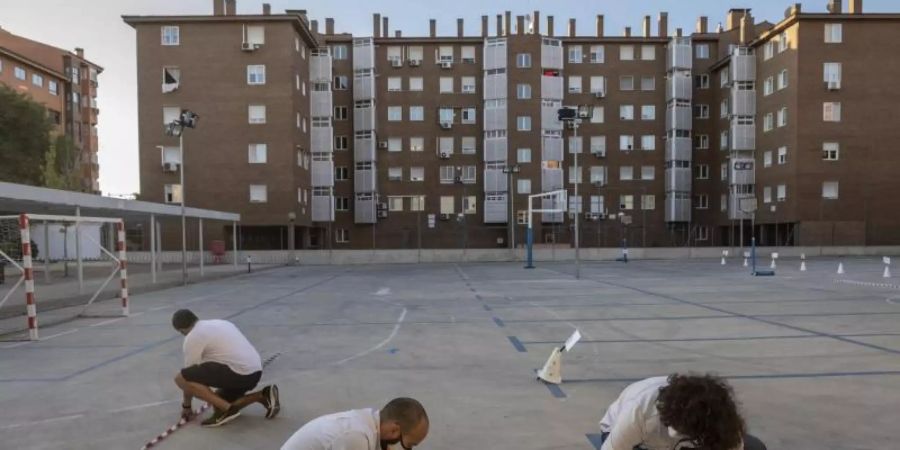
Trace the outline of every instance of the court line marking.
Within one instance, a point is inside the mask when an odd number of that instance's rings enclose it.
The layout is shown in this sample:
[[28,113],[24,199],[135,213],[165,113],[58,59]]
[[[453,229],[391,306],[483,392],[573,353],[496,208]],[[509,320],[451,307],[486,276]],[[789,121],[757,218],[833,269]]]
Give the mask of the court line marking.
[[0,427],[0,429],[4,430],[17,428],[22,427],[30,426],[39,425],[56,422],[67,420],[76,419],[84,416],[84,414],[74,414],[72,415],[62,416],[54,418],[35,421],[29,422],[25,422],[16,424],[8,425]]
[[129,406],[111,410],[107,411],[112,414],[113,414],[145,408],[150,407],[157,406],[165,404],[178,402],[180,400],[166,400],[164,401],[160,401],[141,404]]
[[404,307],[396,322],[390,335],[379,343],[368,349],[349,357],[343,359],[335,363],[335,365],[342,365],[350,361],[367,355],[381,348],[391,341],[397,334],[407,314],[408,310]]
[[515,336],[507,336],[509,340],[514,347],[518,352],[527,352],[526,348],[520,340]]
[[[806,334],[804,335],[783,335],[761,336],[735,337],[687,338],[655,339],[629,339],[583,340],[580,342],[609,343],[643,343],[666,342],[686,342],[741,341],[762,340],[822,338],[824,337],[812,334]],[[857,334],[840,334],[835,336],[850,337],[875,337],[900,336],[900,333],[859,333]],[[523,344],[528,345],[540,345],[559,344],[555,341],[519,341]]]
[[[896,370],[884,370],[882,371],[866,371],[844,372],[825,372],[803,373],[765,374],[729,375],[719,375],[723,378],[731,380],[779,379],[814,378],[827,378],[842,377],[865,376],[889,376],[900,375],[900,371]],[[631,383],[645,379],[647,377],[638,377],[636,378],[626,377],[620,378],[602,378],[580,379],[566,379],[564,383],[603,383],[607,382],[622,383]]]

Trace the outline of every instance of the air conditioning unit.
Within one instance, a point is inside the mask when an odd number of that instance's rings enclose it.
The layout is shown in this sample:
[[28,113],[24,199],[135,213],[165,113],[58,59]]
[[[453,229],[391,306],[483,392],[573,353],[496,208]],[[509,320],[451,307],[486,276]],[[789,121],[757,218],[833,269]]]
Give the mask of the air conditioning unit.
[[598,91],[593,93],[594,97],[599,99],[605,97],[605,92],[601,91]]
[[443,69],[452,69],[453,64],[452,61],[441,61],[440,63],[440,67]]
[[387,149],[388,147],[388,141],[380,141],[378,146],[379,146],[380,149]]
[[388,218],[388,211],[386,210],[379,210],[377,213],[377,217],[380,218],[385,219],[383,218]]
[[448,152],[440,152],[440,158],[443,159],[449,159],[450,157],[450,153]]
[[379,202],[377,205],[377,209],[380,211],[387,211],[388,207],[388,204],[384,202]]
[[440,125],[441,128],[447,130],[451,129],[452,127],[452,123],[450,122],[441,122]]
[[595,180],[597,181],[592,181],[591,184],[596,187],[601,187],[606,185],[605,181],[601,180]]
[[627,150],[633,150],[633,145],[627,145]]
[[592,155],[598,158],[605,158],[606,156],[606,152],[604,151],[591,151]]
[[839,81],[828,81],[827,83],[826,81],[826,86],[829,91],[832,91],[839,90],[841,86]]
[[167,163],[163,163],[163,171],[166,172],[177,172],[179,168],[179,164],[178,163],[166,162]]
[[454,176],[454,183],[460,183],[462,182],[462,178],[460,176],[456,176],[455,178]]
[[575,122],[573,121],[567,121],[567,128],[570,129],[574,130],[575,128]]
[[440,213],[440,220],[445,221],[446,221],[450,220],[451,216],[451,214],[442,213],[441,215]]
[[596,220],[595,213],[586,212],[588,213],[584,213],[584,216],[585,220]]
[[401,59],[397,58],[391,60],[391,66],[395,68],[398,68],[403,66],[403,62]]
[[464,63],[468,63],[473,64],[475,63],[475,59],[473,58],[463,58],[462,61]]
[[255,45],[248,42],[243,42],[241,46],[241,50],[244,51],[253,51],[257,49],[259,45]]
[[410,67],[417,67],[421,65],[421,60],[415,59],[410,59],[408,62]]

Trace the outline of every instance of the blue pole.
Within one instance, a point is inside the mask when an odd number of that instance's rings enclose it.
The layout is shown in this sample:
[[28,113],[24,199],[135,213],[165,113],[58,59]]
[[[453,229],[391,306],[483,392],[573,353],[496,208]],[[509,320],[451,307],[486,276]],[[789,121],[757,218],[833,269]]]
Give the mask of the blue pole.
[[533,262],[533,256],[532,252],[533,242],[533,228],[529,225],[527,229],[527,235],[526,233],[527,243],[527,262],[525,268],[528,269],[534,269]]

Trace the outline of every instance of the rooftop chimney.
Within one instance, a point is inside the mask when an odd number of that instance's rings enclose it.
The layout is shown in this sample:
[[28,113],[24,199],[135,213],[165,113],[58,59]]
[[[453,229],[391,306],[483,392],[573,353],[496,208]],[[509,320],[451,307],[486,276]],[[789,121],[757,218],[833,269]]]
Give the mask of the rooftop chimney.
[[838,14],[842,13],[842,1],[840,0],[830,0],[827,6],[827,9],[829,13],[834,14]]
[[325,29],[326,35],[334,35],[334,19],[332,18],[326,18],[326,22]]
[[705,16],[700,16],[698,19],[696,26],[696,32],[700,34],[704,34],[708,33],[708,18]]
[[430,19],[429,22],[429,36],[433,38],[436,37],[436,19]]
[[498,36],[502,36],[503,34],[503,17],[501,14],[497,14],[496,17],[496,35]]
[[683,35],[683,29],[679,27],[680,28],[676,28],[676,37],[682,37]]
[[318,33],[318,21],[316,20],[312,20],[310,23],[310,29],[311,29],[313,33]]
[[668,36],[668,16],[667,12],[660,12],[658,19],[658,36],[664,38]]
[[216,16],[220,16],[224,15],[224,11],[225,7],[224,4],[224,0],[213,0],[213,15]]
[[748,11],[742,17],[740,21],[740,41],[743,46],[749,43],[752,37],[753,31],[753,20]]
[[374,13],[373,16],[373,37],[377,37],[381,35],[381,17],[379,13]]
[[386,37],[385,38],[389,37],[389,21],[387,16],[383,16],[382,19],[382,37]]
[[537,9],[533,12],[532,21],[532,32],[535,34],[540,34],[540,13]]
[[458,17],[457,22],[457,36],[461,38],[464,37],[464,19]]
[[263,15],[270,15],[271,13],[271,5],[268,3],[263,3],[262,6]]
[[79,47],[77,47],[76,49],[75,47],[75,52],[79,59],[84,59],[84,49]]
[[631,27],[625,27],[624,32],[624,36],[627,37],[631,37]]
[[723,26],[721,22],[720,21],[717,25],[716,32],[718,33],[722,33],[724,30]]
[[553,37],[554,35],[554,20],[552,15],[548,15],[547,18],[547,36],[549,37]]
[[[796,3],[786,9],[785,12],[785,18],[789,18],[795,15],[797,15],[801,13],[801,5],[800,3]],[[853,9],[852,0],[851,1],[850,8]]]
[[482,14],[481,19],[481,36],[484,38],[488,36],[489,20],[488,16]]
[[512,21],[511,11],[505,11],[505,18],[504,35],[508,36],[511,35],[511,25],[512,27],[511,19]]
[[642,27],[643,37],[647,38],[651,36],[651,16],[647,15],[646,17],[645,15],[642,23]]
[[519,35],[524,35],[525,29],[525,17],[522,15],[517,15],[516,20],[516,27],[517,25],[516,33]]
[[741,21],[744,16],[749,13],[750,9],[730,9],[727,14],[726,19],[726,25],[725,27],[726,31],[732,30],[741,26]]
[[224,0],[224,15],[226,15],[230,16],[235,15],[236,5],[236,0]]
[[402,33],[401,30],[395,30],[395,38],[400,38],[402,37]]
[[863,13],[863,0],[849,0],[848,7],[848,13],[854,15]]

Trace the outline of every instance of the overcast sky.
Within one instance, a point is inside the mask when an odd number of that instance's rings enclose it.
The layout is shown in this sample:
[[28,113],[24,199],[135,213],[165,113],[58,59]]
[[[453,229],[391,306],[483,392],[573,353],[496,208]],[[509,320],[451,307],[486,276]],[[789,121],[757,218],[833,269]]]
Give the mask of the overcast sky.
[[[139,190],[138,168],[135,40],[133,30],[120,20],[124,15],[212,14],[212,0],[0,0],[0,26],[16,34],[66,49],[83,47],[87,58],[105,68],[99,79],[98,99],[99,103],[100,185],[103,192],[109,194],[130,194]],[[318,19],[324,30],[324,17],[335,17],[337,31],[363,35],[371,35],[371,13],[378,12],[389,17],[391,30],[401,29],[406,36],[428,34],[428,18],[438,18],[438,34],[455,34],[455,19],[462,16],[466,21],[466,34],[473,35],[480,33],[480,15],[490,15],[492,31],[496,14],[510,9],[514,16],[540,9],[542,16],[555,15],[557,34],[564,32],[568,17],[578,18],[579,35],[593,32],[595,14],[605,14],[607,34],[620,34],[626,25],[638,32],[643,15],[651,15],[655,21],[659,11],[669,11],[670,33],[679,27],[692,31],[697,15],[709,15],[711,28],[723,21],[727,8],[751,7],[757,20],[779,21],[791,0],[496,0],[411,1],[391,0],[352,0],[332,1],[270,0],[274,14],[288,9],[307,9],[312,19]],[[900,12],[899,0],[864,0],[865,10],[871,12]],[[261,0],[237,0],[237,13],[260,13]],[[804,11],[824,11],[827,0],[804,1]]]

